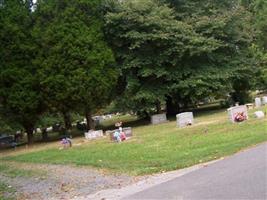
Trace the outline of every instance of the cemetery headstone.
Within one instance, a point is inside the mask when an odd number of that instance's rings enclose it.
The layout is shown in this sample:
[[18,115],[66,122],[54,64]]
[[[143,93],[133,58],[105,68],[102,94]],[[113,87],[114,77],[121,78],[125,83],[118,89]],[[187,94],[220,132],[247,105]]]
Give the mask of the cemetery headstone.
[[98,138],[103,137],[103,130],[96,130],[98,131],[89,130],[89,131],[85,133],[85,138],[91,140],[91,139],[95,139]]
[[[131,127],[124,127],[126,128],[122,128],[122,133],[123,131],[126,137],[126,139],[128,139],[133,136],[132,129]],[[114,133],[117,132],[119,132],[119,129],[114,129],[116,130],[112,130],[106,131],[106,135],[108,134],[110,135],[110,139],[112,140],[116,140],[115,136],[114,138]]]
[[193,125],[194,123],[193,113],[191,112],[186,112],[178,114],[177,113],[176,118],[177,126],[181,128],[186,126]]
[[167,118],[165,112],[164,114],[160,114],[152,115],[151,118],[151,122],[153,125],[167,122]]
[[264,112],[262,111],[256,111],[254,114],[256,118],[264,118],[265,116]]
[[255,107],[257,108],[261,106],[261,98],[257,97],[256,99],[255,97]]
[[236,122],[240,122],[248,119],[248,116],[247,107],[244,105],[240,106],[237,106],[229,108],[228,111],[229,119],[234,123]]
[[267,105],[267,96],[263,96],[265,97],[262,97],[262,103],[263,105]]

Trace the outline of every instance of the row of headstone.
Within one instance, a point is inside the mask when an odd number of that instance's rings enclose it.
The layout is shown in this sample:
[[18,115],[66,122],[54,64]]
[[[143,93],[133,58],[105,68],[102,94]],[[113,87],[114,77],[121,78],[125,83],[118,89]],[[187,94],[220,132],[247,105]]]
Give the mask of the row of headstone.
[[[181,128],[187,126],[193,125],[194,124],[194,120],[193,113],[191,112],[185,112],[183,113],[177,114],[176,117],[177,126]],[[152,115],[151,118],[151,124],[155,125],[156,124],[164,123],[168,121],[165,112],[164,114],[160,114]]]
[[262,106],[263,105],[267,105],[267,96],[265,96],[261,98],[259,97],[255,98],[255,107],[257,108]]
[[98,130],[96,131],[90,130],[87,132],[85,132],[85,138],[91,140],[92,139],[96,139],[102,137],[103,137],[103,130]]

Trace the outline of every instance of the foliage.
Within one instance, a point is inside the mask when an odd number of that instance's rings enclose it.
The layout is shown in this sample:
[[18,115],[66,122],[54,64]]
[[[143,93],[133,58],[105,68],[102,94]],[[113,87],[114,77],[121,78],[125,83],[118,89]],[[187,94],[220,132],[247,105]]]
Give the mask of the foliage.
[[1,113],[4,118],[10,118],[10,123],[18,123],[22,125],[28,134],[28,142],[32,143],[32,132],[35,124],[39,116],[43,109],[42,100],[38,76],[36,76],[36,66],[31,62],[35,55],[34,49],[35,45],[31,39],[32,21],[30,9],[29,5],[29,1],[12,0],[12,1],[3,1],[0,7],[0,67],[0,93]]
[[97,6],[99,2],[98,0],[90,1],[71,1],[67,0],[59,1],[52,1],[47,0],[38,2],[36,12],[35,10],[36,20],[35,32],[37,41],[40,46],[40,51],[36,61],[39,67],[38,73],[41,78],[41,86],[43,90],[45,99],[49,107],[60,112],[65,116],[72,110],[79,110],[83,112],[93,112],[100,108],[108,102],[115,83],[117,75],[116,70],[113,64],[114,60],[112,51],[107,46],[103,39],[102,28],[102,22],[98,14]]
[[259,73],[260,68],[256,66],[255,56],[250,54],[249,49],[253,41],[254,33],[251,15],[246,9],[234,1],[212,1],[208,0],[202,1],[164,1],[171,4],[173,9],[162,3],[152,0],[148,1],[136,0],[117,3],[115,9],[110,9],[106,16],[106,34],[114,50],[117,61],[120,65],[126,85],[123,95],[118,102],[126,108],[143,113],[158,112],[167,100],[181,106],[195,105],[198,101],[211,96],[221,96],[231,92],[236,101],[244,103],[247,92],[254,86],[252,81]]
[[[174,89],[180,86],[179,90],[186,83],[180,81],[184,79],[190,74],[190,70],[184,61],[192,57],[198,57],[214,50],[221,46],[220,42],[210,37],[204,37],[196,32],[190,24],[175,19],[175,12],[166,5],[153,0],[147,1],[137,0],[139,1],[126,1],[117,5],[117,9],[107,13],[106,18],[106,34],[114,49],[117,61],[121,66],[122,73],[127,83],[125,92],[123,97],[119,99],[121,104],[138,111],[152,111],[158,104],[162,104]],[[187,91],[187,85],[183,88]],[[198,92],[202,89],[198,87]]]

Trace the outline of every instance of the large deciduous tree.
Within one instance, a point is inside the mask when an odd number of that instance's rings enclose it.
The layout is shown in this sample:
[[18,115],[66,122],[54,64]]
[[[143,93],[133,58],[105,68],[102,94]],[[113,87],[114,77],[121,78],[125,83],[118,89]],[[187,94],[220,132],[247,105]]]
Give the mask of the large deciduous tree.
[[126,105],[133,110],[141,112],[159,112],[161,108],[161,104],[165,102],[166,98],[171,95],[172,89],[177,86],[186,74],[190,73],[182,61],[189,56],[196,56],[205,54],[218,48],[221,44],[212,38],[206,38],[196,32],[190,24],[175,19],[175,12],[167,6],[156,1],[151,0],[147,1],[139,0],[136,1],[127,1],[117,4],[116,8],[106,14],[106,34],[114,49],[117,61],[121,67],[122,73],[125,78],[127,85],[122,99],[126,99],[124,103],[121,99],[123,105]]

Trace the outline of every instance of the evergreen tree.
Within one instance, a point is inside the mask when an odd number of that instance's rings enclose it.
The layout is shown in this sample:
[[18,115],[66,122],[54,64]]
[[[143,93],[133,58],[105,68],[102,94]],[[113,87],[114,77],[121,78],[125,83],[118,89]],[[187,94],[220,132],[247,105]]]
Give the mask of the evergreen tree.
[[40,66],[38,71],[41,78],[41,86],[45,95],[45,99],[49,107],[53,110],[63,113],[66,129],[71,129],[71,123],[69,113],[73,110],[82,110],[85,114],[88,123],[88,128],[94,128],[91,117],[92,113],[104,105],[109,102],[111,93],[116,82],[117,76],[112,52],[108,47],[104,40],[102,29],[103,24],[99,10],[100,0],[94,0],[90,1],[84,0],[62,0],[60,1],[48,0],[38,1],[35,13],[37,16],[35,29],[36,39],[41,50],[35,62]]
[[44,108],[43,106],[38,76],[36,76],[36,66],[31,62],[35,56],[34,44],[31,35],[33,23],[32,24],[31,1],[15,0],[6,0],[1,2],[0,9],[0,93],[1,113],[5,118],[9,118],[8,122],[21,124],[27,132],[28,139],[28,143],[33,143],[33,133],[34,127],[40,115]]

